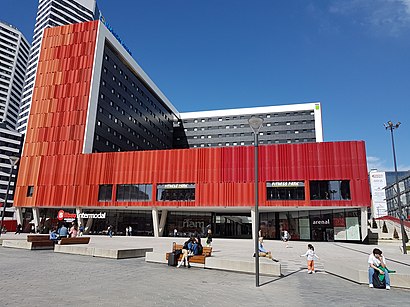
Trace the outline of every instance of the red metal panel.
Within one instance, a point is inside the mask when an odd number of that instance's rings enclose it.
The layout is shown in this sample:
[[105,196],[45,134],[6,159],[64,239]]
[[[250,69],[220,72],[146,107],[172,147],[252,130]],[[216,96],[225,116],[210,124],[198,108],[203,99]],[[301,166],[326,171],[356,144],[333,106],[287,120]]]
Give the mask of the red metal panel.
[[[90,206],[94,207],[113,206],[145,207],[158,206],[201,207],[250,207],[254,205],[254,146],[244,146],[174,150],[82,154],[91,78],[98,21],[89,23],[47,29],[44,34],[26,139],[17,182],[15,206],[57,207]],[[312,206],[369,206],[370,199],[364,142],[334,142],[259,146],[259,177],[260,203],[261,207]],[[155,194],[157,184],[172,183],[196,183],[196,199],[192,202],[163,202],[154,200],[147,202],[98,202],[98,192],[100,184],[113,184],[114,196],[117,184],[152,184]],[[309,199],[309,180],[350,180],[351,201],[318,201]],[[266,201],[266,183],[270,181],[305,181],[305,201]],[[28,198],[26,193],[28,186],[34,186],[34,195]]]

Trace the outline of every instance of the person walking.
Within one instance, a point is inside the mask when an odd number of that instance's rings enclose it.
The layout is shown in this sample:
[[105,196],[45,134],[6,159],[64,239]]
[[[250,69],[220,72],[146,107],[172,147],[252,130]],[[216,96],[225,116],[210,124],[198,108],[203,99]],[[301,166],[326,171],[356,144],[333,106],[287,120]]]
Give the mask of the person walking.
[[206,242],[206,246],[209,247],[211,246],[212,242],[212,233],[211,229],[208,229],[207,233]]
[[290,235],[288,231],[287,230],[283,230],[282,233],[283,234],[282,237],[282,241],[285,242],[286,246],[287,249],[289,247],[289,243],[288,243],[290,239]]
[[113,234],[113,226],[111,225],[110,224],[107,230],[107,233],[110,238],[112,238]]
[[314,248],[312,244],[308,244],[308,249],[305,254],[301,255],[301,257],[307,256],[307,260],[308,274],[316,273],[315,272],[314,264],[314,260],[315,258],[319,259],[319,258],[315,253]]
[[131,236],[132,236],[132,228],[131,224],[128,228],[128,235]]

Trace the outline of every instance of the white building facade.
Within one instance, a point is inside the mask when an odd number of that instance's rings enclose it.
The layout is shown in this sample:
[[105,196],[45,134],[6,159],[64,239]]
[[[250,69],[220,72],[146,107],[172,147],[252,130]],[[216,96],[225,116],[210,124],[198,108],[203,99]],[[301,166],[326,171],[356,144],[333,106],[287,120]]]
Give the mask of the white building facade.
[[13,26],[6,23],[0,22],[0,121],[5,123],[10,129],[16,129],[17,120],[18,118],[20,101],[24,85],[24,80],[29,54],[29,43],[19,30]]

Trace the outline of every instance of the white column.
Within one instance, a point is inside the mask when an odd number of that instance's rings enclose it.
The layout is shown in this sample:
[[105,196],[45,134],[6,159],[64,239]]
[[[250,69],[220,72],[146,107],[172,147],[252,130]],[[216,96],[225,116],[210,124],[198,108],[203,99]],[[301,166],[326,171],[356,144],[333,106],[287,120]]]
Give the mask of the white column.
[[157,208],[153,208],[152,210],[153,226],[154,233],[154,237],[159,237],[159,232],[158,215],[158,210]]
[[80,208],[76,208],[76,214],[78,223],[78,227],[82,226],[83,224],[83,219],[81,218],[79,218],[79,216],[82,212],[82,209]]
[[368,220],[367,216],[368,214],[367,207],[362,207],[361,210],[361,231],[362,241],[367,237],[368,233]]
[[39,210],[40,209],[32,207],[34,208],[32,208],[34,224],[35,228],[35,232],[37,232],[39,226],[40,220],[40,215]]
[[161,213],[161,217],[159,225],[159,236],[161,237],[163,236],[164,228],[166,223],[167,215],[167,210],[162,210]]
[[255,219],[256,215],[255,212],[255,208],[251,208],[251,212],[252,228],[252,237],[254,245],[255,247],[255,239],[257,240],[259,238],[255,238],[255,235],[256,227],[257,227],[255,223]]
[[93,222],[93,218],[88,218],[87,221],[86,226],[84,228],[84,234],[88,234],[92,226]]
[[23,221],[22,208],[20,207],[15,207],[16,218],[17,220],[17,225],[19,225],[19,224],[23,226]]

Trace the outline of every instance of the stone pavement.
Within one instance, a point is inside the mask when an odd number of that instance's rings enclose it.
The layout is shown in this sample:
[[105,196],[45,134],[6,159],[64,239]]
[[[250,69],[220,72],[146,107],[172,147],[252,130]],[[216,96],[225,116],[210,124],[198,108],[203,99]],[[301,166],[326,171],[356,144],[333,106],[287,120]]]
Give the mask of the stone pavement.
[[309,275],[304,272],[299,271],[284,278],[270,278],[261,276],[261,288],[255,288],[255,276],[248,274],[242,274],[194,268],[189,269],[169,267],[164,265],[146,263],[143,258],[134,259],[116,260],[54,253],[50,251],[32,251],[0,248],[0,269],[2,280],[0,284],[1,306],[152,306],[257,306],[265,305],[276,306],[392,306],[407,305],[410,295],[410,291],[401,289],[384,290],[370,289],[364,285],[358,285],[328,274],[320,273]]

